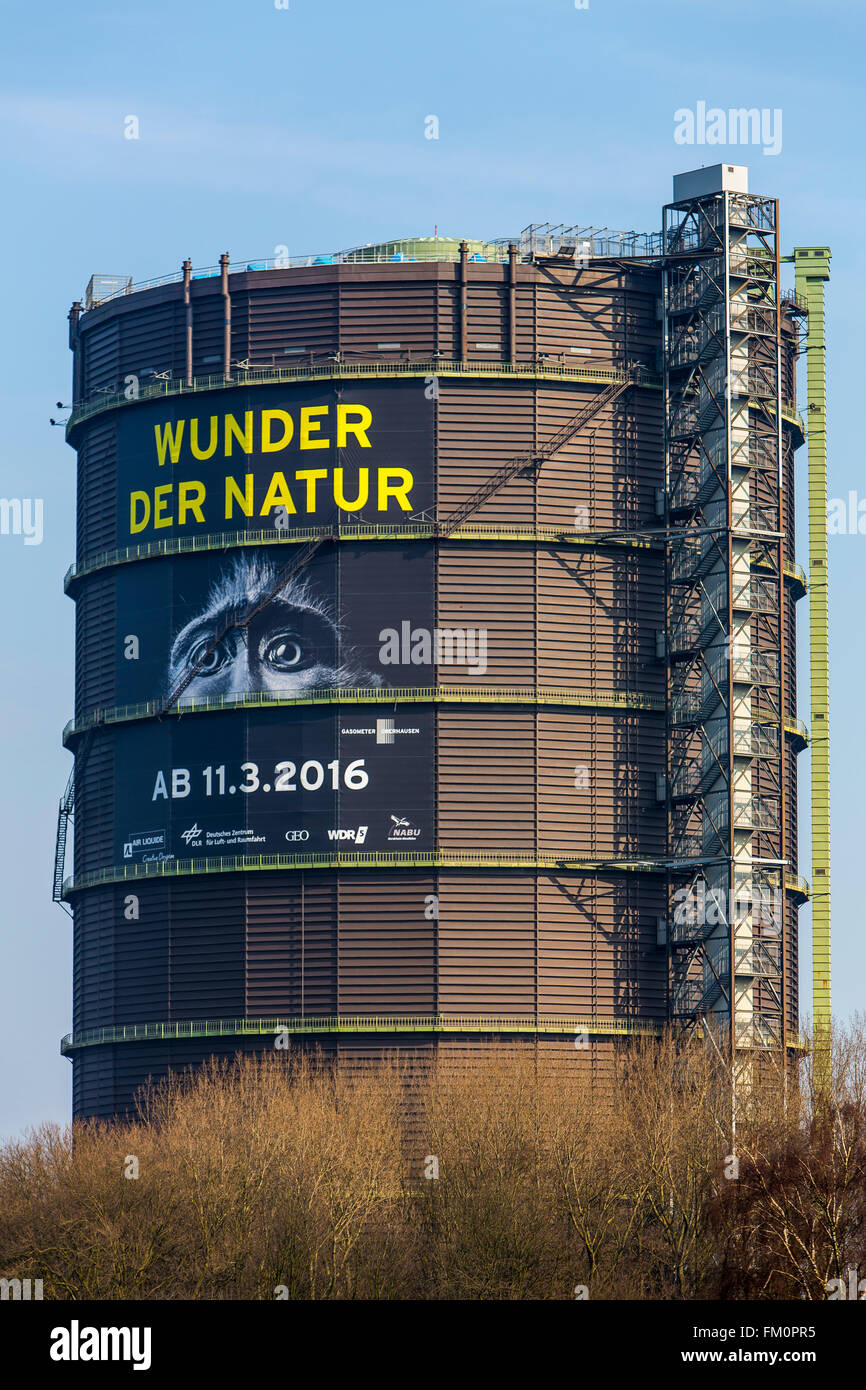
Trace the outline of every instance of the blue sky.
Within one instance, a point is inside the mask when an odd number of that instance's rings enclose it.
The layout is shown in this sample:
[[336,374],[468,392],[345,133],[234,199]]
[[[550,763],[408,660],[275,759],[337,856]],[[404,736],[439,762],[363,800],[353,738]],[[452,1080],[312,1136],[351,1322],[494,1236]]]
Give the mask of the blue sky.
[[[45,1],[4,12],[0,92],[7,360],[3,363],[0,496],[44,498],[44,542],[0,535],[4,633],[0,679],[4,771],[0,800],[0,910],[2,917],[0,1135],[69,1115],[71,1067],[58,1053],[59,1038],[71,1025],[71,932],[69,918],[50,901],[56,809],[70,767],[59,734],[73,707],[73,607],[60,585],[74,552],[74,455],[47,419],[70,394],[65,315],[94,271],[131,273],[137,281],[174,270],[188,254],[196,265],[273,255],[278,245],[302,255],[410,233],[503,237],[539,220],[657,230],[674,172],[720,161],[750,164],[752,190],[780,197],[783,246],[828,243],[834,252],[829,290],[830,496],[866,495],[858,427],[863,371],[857,364],[864,312],[863,79],[864,10],[858,0],[730,0],[721,8],[704,0],[592,0],[581,10],[570,0],[440,0],[428,6],[390,0],[290,0],[286,10],[267,0],[153,0],[137,7]],[[866,948],[860,922],[864,648],[848,634],[861,602],[866,536],[844,535],[831,539],[834,1007],[842,1017],[866,1005]],[[674,112],[701,102],[726,109],[743,106],[782,110],[782,148],[775,157],[754,146],[683,147],[674,142]],[[808,874],[808,760],[800,758],[802,871]],[[801,913],[803,1006],[809,1008],[809,910]],[[805,651],[801,650],[801,715],[808,720]],[[439,140],[424,139],[425,117],[439,117]],[[139,117],[140,139],[123,138],[128,115]]]

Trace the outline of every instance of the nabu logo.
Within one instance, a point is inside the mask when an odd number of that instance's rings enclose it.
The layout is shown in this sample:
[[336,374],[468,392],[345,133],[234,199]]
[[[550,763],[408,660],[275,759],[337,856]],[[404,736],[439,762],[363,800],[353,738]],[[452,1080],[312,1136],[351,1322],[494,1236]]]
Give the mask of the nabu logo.
[[399,817],[391,814],[390,819],[392,823],[388,837],[389,842],[401,841],[406,842],[412,842],[418,839],[421,833],[420,828],[413,825],[411,821],[404,817]]

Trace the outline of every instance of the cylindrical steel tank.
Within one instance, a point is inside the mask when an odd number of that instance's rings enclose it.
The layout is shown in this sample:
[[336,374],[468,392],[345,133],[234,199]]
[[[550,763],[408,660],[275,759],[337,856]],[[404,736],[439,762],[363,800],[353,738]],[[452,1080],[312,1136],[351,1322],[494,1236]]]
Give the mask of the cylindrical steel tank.
[[[616,1038],[655,1029],[667,1018],[665,741],[664,546],[649,534],[663,515],[661,271],[655,266],[522,255],[505,247],[413,239],[300,266],[222,271],[121,293],[72,316],[76,401],[68,436],[78,455],[78,553],[66,582],[77,612],[76,713],[65,737],[76,758],[74,874],[66,889],[75,928],[74,1030],[63,1046],[74,1062],[74,1111],[80,1117],[122,1114],[143,1081],[214,1054],[313,1045],[356,1061],[394,1048],[472,1050],[494,1037],[596,1057]],[[515,459],[503,484],[466,513],[467,500]],[[550,442],[583,411],[584,424],[555,449]],[[615,385],[625,388],[603,408],[592,404]]]

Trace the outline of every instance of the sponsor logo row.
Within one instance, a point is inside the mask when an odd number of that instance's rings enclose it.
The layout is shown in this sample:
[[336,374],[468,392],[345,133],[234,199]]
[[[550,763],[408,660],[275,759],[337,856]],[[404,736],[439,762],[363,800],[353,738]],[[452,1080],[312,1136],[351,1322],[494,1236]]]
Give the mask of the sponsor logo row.
[[[164,830],[131,835],[124,841],[123,857],[128,860],[141,856],[145,862],[153,858],[165,858],[166,836]],[[209,844],[217,840],[222,843],[234,838],[250,841],[253,833],[247,830],[233,832],[205,832],[196,822],[181,833],[181,838],[189,849],[201,849],[205,839]],[[406,817],[390,814],[387,839],[388,843],[415,843],[420,837],[422,830]],[[369,829],[368,824],[350,828],[330,828],[327,832],[329,842],[348,842],[358,846],[365,844]],[[306,843],[310,837],[309,828],[293,828],[285,832],[285,840],[290,843]]]

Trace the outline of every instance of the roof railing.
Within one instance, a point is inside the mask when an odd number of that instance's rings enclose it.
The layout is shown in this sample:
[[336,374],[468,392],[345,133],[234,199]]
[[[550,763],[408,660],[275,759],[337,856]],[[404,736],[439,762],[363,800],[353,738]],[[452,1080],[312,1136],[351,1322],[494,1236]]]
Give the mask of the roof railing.
[[[585,226],[546,223],[529,225],[517,236],[467,241],[470,261],[508,262],[510,244],[516,245],[520,260],[529,261],[538,256],[565,255],[578,260],[622,258],[654,258],[664,253],[663,232],[646,233]],[[458,262],[460,258],[460,238],[436,237],[397,238],[331,252],[290,256],[287,248],[279,248],[281,255],[245,258],[228,263],[229,274],[347,264],[364,264],[398,262]],[[89,282],[85,298],[85,312],[124,295],[182,282],[184,270],[180,269],[163,276],[135,282],[127,275],[94,275]],[[193,268],[192,280],[220,277],[221,271],[219,264]]]

